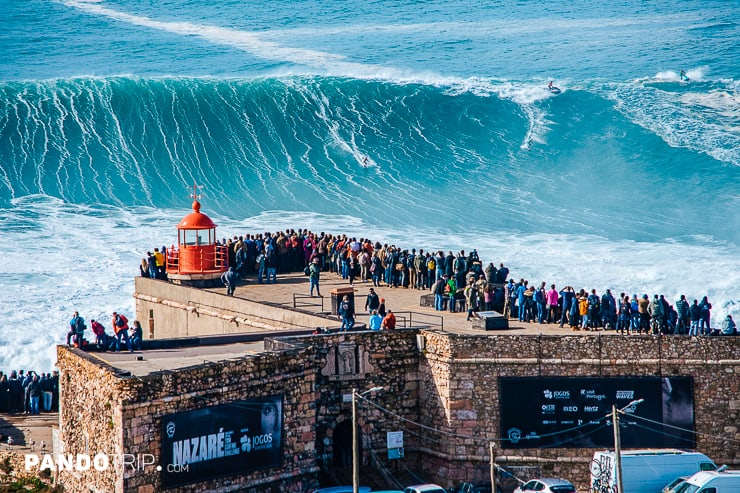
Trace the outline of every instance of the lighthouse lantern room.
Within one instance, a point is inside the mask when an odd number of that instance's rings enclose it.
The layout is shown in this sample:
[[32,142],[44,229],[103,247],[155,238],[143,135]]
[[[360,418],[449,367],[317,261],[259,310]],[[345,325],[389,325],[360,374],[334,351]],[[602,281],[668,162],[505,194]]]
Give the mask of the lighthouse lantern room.
[[194,199],[192,206],[193,212],[184,217],[177,226],[178,232],[178,245],[176,249],[171,249],[167,257],[167,271],[168,279],[174,283],[179,284],[202,287],[214,286],[219,284],[221,275],[228,267],[228,257],[226,247],[216,243],[216,225],[207,215],[200,212],[200,204],[198,200],[197,185],[193,185],[193,193],[190,197]]

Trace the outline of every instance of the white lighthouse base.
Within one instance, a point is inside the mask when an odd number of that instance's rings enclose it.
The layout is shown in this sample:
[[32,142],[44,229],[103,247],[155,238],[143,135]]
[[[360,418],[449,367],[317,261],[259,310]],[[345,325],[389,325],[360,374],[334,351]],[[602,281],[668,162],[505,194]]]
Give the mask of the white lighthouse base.
[[219,271],[215,272],[195,273],[167,273],[168,280],[174,284],[201,288],[218,287],[223,285],[220,278],[224,271]]

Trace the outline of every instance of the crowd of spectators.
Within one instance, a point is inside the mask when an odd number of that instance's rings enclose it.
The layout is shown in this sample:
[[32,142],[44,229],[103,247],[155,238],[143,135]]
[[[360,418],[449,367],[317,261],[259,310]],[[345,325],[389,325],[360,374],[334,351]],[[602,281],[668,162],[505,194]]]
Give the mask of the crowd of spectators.
[[[466,254],[464,250],[458,252],[400,247],[344,234],[316,233],[306,230],[287,229],[283,231],[248,234],[223,240],[217,243],[227,246],[229,266],[233,267],[240,281],[254,275],[257,283],[278,283],[278,274],[303,271],[310,276],[310,294],[315,290],[320,297],[317,272],[332,272],[352,285],[358,282],[371,282],[373,287],[405,288],[432,291],[435,310],[464,311],[469,321],[481,311],[497,311],[523,322],[568,324],[574,330],[589,330],[612,329],[626,334],[637,333],[702,335],[737,334],[735,324],[730,314],[722,321],[722,328],[712,328],[710,321],[711,304],[706,296],[692,303],[683,295],[673,305],[661,294],[639,296],[622,293],[615,297],[609,288],[600,294],[594,289],[576,291],[571,285],[558,290],[553,283],[548,289],[544,281],[537,287],[522,278],[516,283],[502,262],[496,267],[492,261],[484,266],[475,249]],[[146,266],[158,265],[155,254]]]
[[553,283],[548,291],[544,282],[536,288],[523,279],[516,283],[511,278],[506,286],[506,314],[523,322],[556,323],[561,327],[567,324],[575,331],[616,330],[622,334],[687,335],[737,335],[737,329],[731,315],[727,315],[719,328],[711,328],[711,304],[705,295],[700,302],[695,298],[691,305],[684,294],[673,305],[661,294],[654,294],[651,300],[648,294],[643,295],[620,293],[616,298],[608,288],[600,296],[595,288],[588,292],[584,289],[577,291],[569,285],[558,291]]
[[7,374],[0,370],[0,413],[20,413],[37,415],[43,412],[58,412],[59,394],[59,375],[57,370],[51,373],[38,373],[34,371],[14,370]]

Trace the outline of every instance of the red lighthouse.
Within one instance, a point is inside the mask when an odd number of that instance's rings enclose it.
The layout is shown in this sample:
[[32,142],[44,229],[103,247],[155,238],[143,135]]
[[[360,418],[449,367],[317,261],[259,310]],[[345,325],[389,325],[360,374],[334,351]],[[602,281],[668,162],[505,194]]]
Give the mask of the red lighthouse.
[[192,286],[205,287],[219,285],[221,274],[228,269],[228,258],[226,246],[216,244],[216,224],[206,215],[200,212],[200,203],[198,202],[197,185],[193,185],[193,193],[190,197],[194,199],[192,206],[193,212],[184,217],[177,226],[178,232],[178,247],[167,254],[167,271],[168,279],[174,283]]

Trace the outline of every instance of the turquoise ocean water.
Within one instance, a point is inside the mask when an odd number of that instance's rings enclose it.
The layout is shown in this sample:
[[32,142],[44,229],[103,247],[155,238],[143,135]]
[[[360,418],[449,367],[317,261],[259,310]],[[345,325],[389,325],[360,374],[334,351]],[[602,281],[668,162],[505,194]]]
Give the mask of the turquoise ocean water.
[[[72,311],[107,322],[110,311],[133,312],[133,276],[146,249],[175,242],[175,225],[189,209],[188,185],[201,183],[203,210],[215,219],[223,236],[290,227],[354,233],[407,246],[453,249],[477,247],[486,261],[507,262],[516,277],[604,290],[711,297],[716,321],[729,312],[739,315],[740,171],[740,3],[716,0],[583,2],[371,1],[72,1],[8,0],[0,38],[0,220],[4,261],[0,266],[0,369],[27,367],[49,370]],[[556,95],[545,89],[550,79],[563,91]]]

